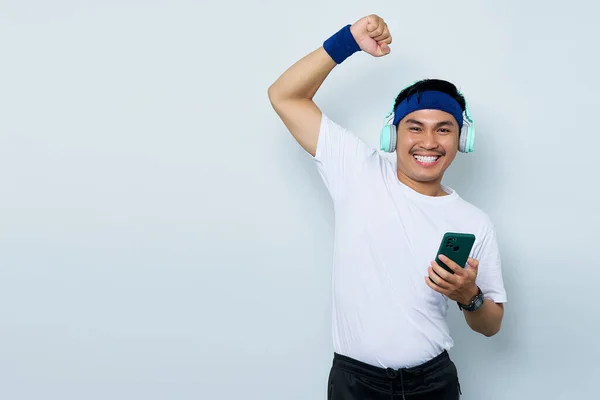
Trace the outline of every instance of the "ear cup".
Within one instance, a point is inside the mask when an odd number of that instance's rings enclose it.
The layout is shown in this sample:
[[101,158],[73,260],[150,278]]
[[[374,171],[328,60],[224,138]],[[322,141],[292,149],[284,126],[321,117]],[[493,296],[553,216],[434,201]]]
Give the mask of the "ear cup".
[[396,127],[391,124],[387,124],[382,127],[380,134],[380,150],[390,153],[396,151],[397,138],[397,134]]
[[384,120],[383,126],[380,132],[380,150],[390,153],[394,152],[396,150],[397,136],[397,132],[396,127],[393,123],[395,114],[394,109],[392,106],[392,108]]
[[461,130],[459,138],[459,151],[465,153],[467,148],[468,134],[468,129],[461,129]]
[[461,130],[459,141],[459,151],[465,153],[474,152],[474,142],[475,130],[473,122],[468,115],[464,118],[463,127]]
[[474,146],[475,132],[474,127],[472,124],[468,129],[468,136],[466,144],[465,152],[473,152],[474,150]]
[[462,150],[459,146],[459,150],[465,153],[473,152],[474,150],[475,129],[474,122],[471,117],[468,105],[465,99],[465,106],[463,122],[463,129],[461,133],[461,140]]

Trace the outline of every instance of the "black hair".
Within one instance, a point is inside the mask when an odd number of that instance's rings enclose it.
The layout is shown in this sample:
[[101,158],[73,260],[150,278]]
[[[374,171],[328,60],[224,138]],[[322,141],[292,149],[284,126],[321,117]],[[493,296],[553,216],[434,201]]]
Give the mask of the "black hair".
[[419,94],[424,91],[433,90],[443,92],[453,97],[459,104],[464,113],[466,105],[465,98],[460,93],[454,84],[445,80],[435,79],[423,79],[402,90],[396,98],[394,106],[395,111],[399,103],[410,96],[416,94],[418,99]]

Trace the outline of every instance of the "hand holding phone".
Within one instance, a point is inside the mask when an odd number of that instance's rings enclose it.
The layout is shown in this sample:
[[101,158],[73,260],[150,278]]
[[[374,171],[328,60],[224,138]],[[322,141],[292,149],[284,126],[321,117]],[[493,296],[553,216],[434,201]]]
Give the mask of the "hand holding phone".
[[[428,269],[428,276],[425,277],[426,284],[432,289],[444,295],[448,298],[460,304],[469,304],[480,289],[476,284],[476,280],[479,263],[476,259],[469,260],[469,256],[475,241],[475,236],[470,234],[451,232],[447,232],[443,237],[434,262],[433,261]],[[440,258],[444,259],[452,268],[448,267]]]
[[439,247],[435,260],[440,266],[450,273],[454,274],[455,273],[438,258],[441,253],[463,268],[465,267],[476,238],[473,234],[450,232],[444,233],[444,235]]

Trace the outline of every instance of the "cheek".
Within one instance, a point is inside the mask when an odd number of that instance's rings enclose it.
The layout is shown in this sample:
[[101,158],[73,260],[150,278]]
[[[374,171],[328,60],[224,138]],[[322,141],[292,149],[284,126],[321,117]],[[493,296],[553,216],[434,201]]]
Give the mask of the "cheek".
[[405,153],[409,151],[417,144],[417,140],[416,140],[409,135],[404,134],[399,134],[397,140],[397,151]]
[[454,154],[458,151],[458,148],[459,142],[457,137],[444,137],[440,139],[439,144],[443,147],[447,154],[447,155]]

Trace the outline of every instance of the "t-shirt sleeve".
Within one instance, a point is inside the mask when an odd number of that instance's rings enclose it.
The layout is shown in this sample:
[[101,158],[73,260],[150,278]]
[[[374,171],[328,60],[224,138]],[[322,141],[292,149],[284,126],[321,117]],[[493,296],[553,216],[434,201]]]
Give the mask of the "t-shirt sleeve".
[[478,277],[477,275],[476,282],[481,289],[485,297],[497,303],[506,303],[507,297],[502,274],[502,266],[495,226],[492,225],[483,238],[482,243],[474,257],[479,260]]
[[341,126],[322,113],[316,153],[313,158],[322,179],[331,196],[335,200],[339,198],[365,169],[369,159],[377,154],[375,150],[367,145],[364,141],[351,131]]

